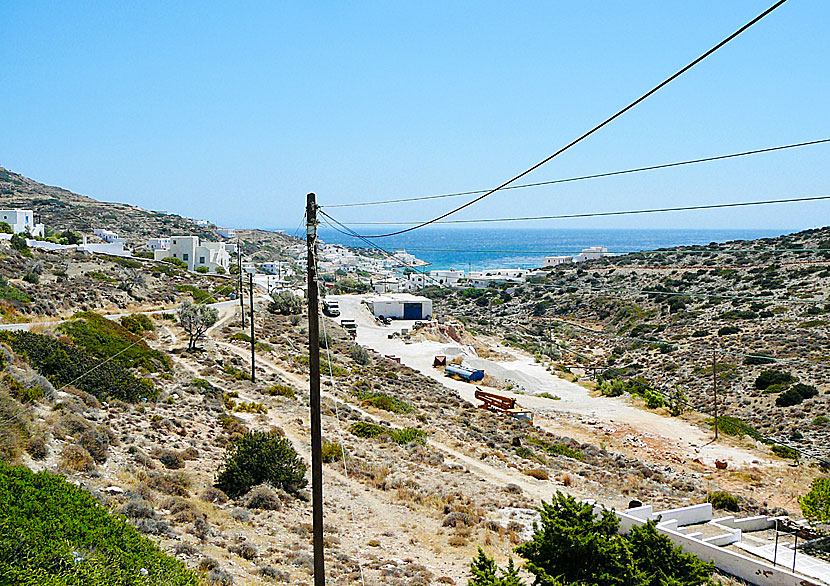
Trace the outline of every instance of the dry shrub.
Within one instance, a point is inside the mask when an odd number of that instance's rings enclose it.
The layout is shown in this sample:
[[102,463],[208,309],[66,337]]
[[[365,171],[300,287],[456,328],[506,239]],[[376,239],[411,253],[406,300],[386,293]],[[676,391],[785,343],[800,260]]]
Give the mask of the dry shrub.
[[171,496],[189,497],[188,489],[191,484],[190,477],[184,472],[178,471],[170,473],[162,473],[150,472],[144,483],[146,487]]
[[61,453],[58,465],[59,470],[66,472],[89,472],[95,468],[95,464],[93,459],[85,448],[81,446],[73,444],[68,444],[63,449]]
[[82,434],[77,443],[84,448],[97,464],[104,463],[108,457],[109,437],[106,433],[93,429],[89,429]]
[[525,474],[539,480],[548,480],[549,476],[547,472],[541,469],[529,469],[524,471],[524,475]]
[[201,495],[201,499],[207,502],[217,504],[223,504],[227,502],[228,498],[226,494],[222,491],[212,486],[205,489]]

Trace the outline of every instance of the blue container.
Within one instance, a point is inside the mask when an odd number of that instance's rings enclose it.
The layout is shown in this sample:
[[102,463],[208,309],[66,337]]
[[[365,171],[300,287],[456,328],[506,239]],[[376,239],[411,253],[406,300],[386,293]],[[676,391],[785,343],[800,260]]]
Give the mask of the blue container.
[[484,370],[474,370],[456,365],[448,364],[445,369],[446,374],[455,375],[466,381],[470,382],[481,381],[484,377]]

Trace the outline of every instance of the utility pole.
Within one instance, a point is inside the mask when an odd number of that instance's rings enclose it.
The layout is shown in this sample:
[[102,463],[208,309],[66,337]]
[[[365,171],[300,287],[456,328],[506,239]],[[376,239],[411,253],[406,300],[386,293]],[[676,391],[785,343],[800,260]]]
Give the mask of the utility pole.
[[317,233],[317,207],[315,194],[310,192],[307,196],[306,216],[307,220],[307,271],[308,305],[310,409],[311,425],[311,461],[313,520],[314,586],[325,586],[325,576],[323,534],[322,452],[321,441],[320,371],[319,325],[318,306],[318,289],[316,265]]
[[238,284],[238,292],[240,303],[242,326],[243,330],[245,327],[244,293],[243,288],[242,274],[241,249],[239,237],[237,237],[237,252]]
[[255,340],[254,307],[253,284],[253,273],[249,273],[249,298],[251,315],[250,316],[250,334],[251,356],[251,378],[252,382],[256,382],[255,367]]
[[712,366],[713,364],[713,381],[714,403],[714,439],[717,440],[718,438],[718,400],[717,377],[717,366],[716,353],[713,349],[712,355],[713,359]]

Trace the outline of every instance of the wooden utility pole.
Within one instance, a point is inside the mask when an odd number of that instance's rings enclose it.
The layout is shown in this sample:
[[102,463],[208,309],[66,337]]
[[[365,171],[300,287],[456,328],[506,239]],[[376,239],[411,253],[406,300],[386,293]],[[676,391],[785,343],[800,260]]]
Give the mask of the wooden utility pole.
[[319,325],[318,306],[318,289],[316,264],[317,234],[317,207],[315,193],[308,193],[306,213],[307,221],[307,278],[308,300],[309,365],[311,435],[311,464],[313,519],[314,586],[325,586],[325,577],[323,531],[322,453],[321,440],[320,371]]
[[256,382],[255,367],[255,340],[254,307],[253,282],[253,273],[249,273],[249,299],[251,315],[250,316],[250,334],[251,356],[251,378],[252,382]]
[[239,238],[237,236],[237,262],[238,274],[238,292],[240,303],[242,326],[243,330],[245,327],[245,320],[244,297],[242,274],[241,249]]
[[717,440],[718,438],[718,400],[717,377],[717,366],[716,353],[713,349],[712,355],[713,359],[712,366],[713,364],[713,381],[714,403],[714,439]]

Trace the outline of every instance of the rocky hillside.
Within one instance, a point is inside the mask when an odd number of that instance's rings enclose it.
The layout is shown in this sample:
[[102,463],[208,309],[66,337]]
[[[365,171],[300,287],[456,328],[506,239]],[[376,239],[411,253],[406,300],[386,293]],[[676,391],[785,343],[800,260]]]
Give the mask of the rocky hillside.
[[[178,215],[142,209],[136,206],[121,203],[103,202],[56,187],[46,185],[0,167],[0,208],[17,208],[32,209],[37,219],[51,229],[59,232],[68,229],[89,234],[96,228],[105,228],[116,232],[132,246],[144,245],[149,238],[183,234],[196,235],[211,240],[221,240],[214,225],[199,226],[192,220]],[[280,251],[293,240],[282,234],[258,230],[246,230],[240,232],[245,253]]]
[[526,284],[478,290],[432,291],[443,311],[459,316],[471,329],[495,334],[508,343],[526,348],[553,366],[611,379],[640,379],[660,393],[649,402],[657,409],[674,395],[690,407],[711,415],[713,411],[713,352],[717,362],[720,415],[736,418],[745,431],[730,430],[759,438],[768,437],[823,458],[827,457],[826,440],[830,435],[830,357],[827,350],[830,331],[830,229],[824,228],[775,238],[669,249],[627,255],[556,268]]

